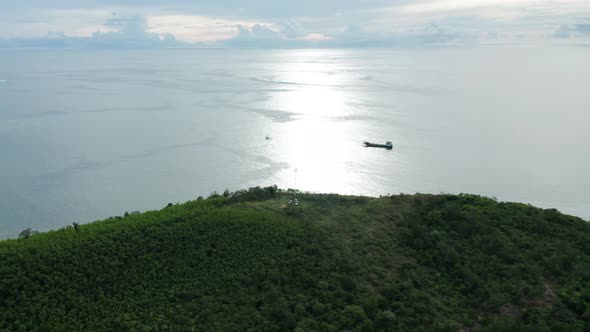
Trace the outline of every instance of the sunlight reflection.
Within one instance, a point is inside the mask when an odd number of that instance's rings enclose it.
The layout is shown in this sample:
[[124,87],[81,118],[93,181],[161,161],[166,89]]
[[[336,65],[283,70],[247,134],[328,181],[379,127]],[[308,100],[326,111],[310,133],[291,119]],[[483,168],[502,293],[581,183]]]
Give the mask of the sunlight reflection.
[[[354,175],[354,171],[358,166],[352,167],[356,159],[351,157],[356,149],[360,149],[359,127],[339,120],[350,113],[348,104],[354,101],[358,92],[346,91],[346,86],[352,84],[353,77],[343,73],[336,65],[326,60],[318,61],[321,57],[314,53],[312,58],[316,61],[305,61],[311,54],[303,53],[297,62],[287,62],[276,77],[276,81],[290,85],[290,90],[275,93],[269,103],[270,108],[297,114],[296,120],[281,124],[282,149],[277,158],[288,161],[292,168],[283,172],[282,176],[287,177],[287,186],[296,186],[303,190],[339,192],[343,193],[352,192],[359,186],[359,177]],[[339,72],[338,76],[333,72]]]

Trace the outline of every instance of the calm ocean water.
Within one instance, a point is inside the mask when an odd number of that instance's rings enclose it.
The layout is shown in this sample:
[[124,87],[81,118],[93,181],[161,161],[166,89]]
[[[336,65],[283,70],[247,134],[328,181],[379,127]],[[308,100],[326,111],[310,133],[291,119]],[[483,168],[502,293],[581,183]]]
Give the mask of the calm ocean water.
[[[158,209],[170,202],[183,202],[211,192],[274,184],[311,191],[372,195],[421,192],[474,193],[551,208],[590,220],[590,90],[590,48],[491,47],[474,49],[369,50],[180,50],[138,51],[6,51],[0,52],[0,237],[14,236],[27,226],[41,231],[122,214],[126,211]],[[393,141],[394,151],[362,148],[362,141]]]

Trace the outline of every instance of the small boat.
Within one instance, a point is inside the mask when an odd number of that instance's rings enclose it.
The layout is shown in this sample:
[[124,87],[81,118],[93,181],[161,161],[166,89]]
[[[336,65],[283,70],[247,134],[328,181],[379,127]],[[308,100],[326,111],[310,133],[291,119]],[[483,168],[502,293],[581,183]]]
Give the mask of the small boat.
[[372,147],[383,148],[391,150],[393,147],[392,142],[390,141],[388,141],[384,144],[371,143],[367,141],[363,142],[363,143],[365,147]]
[[267,135],[265,138],[265,140],[271,140],[272,138],[271,137]]

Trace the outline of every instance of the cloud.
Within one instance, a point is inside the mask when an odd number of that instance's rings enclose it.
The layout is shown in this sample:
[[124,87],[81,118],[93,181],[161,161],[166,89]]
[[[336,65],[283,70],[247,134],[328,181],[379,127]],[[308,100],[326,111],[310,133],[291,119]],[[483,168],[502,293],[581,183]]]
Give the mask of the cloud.
[[237,26],[237,34],[232,38],[219,42],[219,45],[227,47],[256,48],[268,48],[323,47],[322,42],[329,41],[332,37],[319,33],[307,32],[300,28],[297,24],[291,22],[277,27],[273,27],[266,25],[256,24],[252,26]]
[[554,37],[571,43],[590,39],[590,23],[582,17],[590,17],[590,2],[586,0],[386,0],[302,0],[296,1],[252,0],[246,2],[242,0],[93,0],[78,1],[69,0],[30,0],[26,1],[0,1],[0,45],[7,47],[17,46],[134,48],[185,47],[382,47],[474,45],[493,43],[549,43],[555,41]]
[[568,39],[572,38],[573,39],[585,39],[590,37],[590,24],[582,23],[584,24],[562,25],[553,33],[553,37],[557,38]]
[[177,42],[174,36],[170,34],[161,34],[151,33],[147,31],[146,19],[137,16],[133,17],[121,17],[115,16],[105,22],[105,26],[119,29],[118,31],[112,32],[94,32],[90,38],[82,38],[81,41],[90,47],[119,48],[142,48],[165,47],[170,47],[177,46]]
[[254,21],[242,20],[236,20],[194,15],[160,15],[156,16],[149,16],[147,19],[148,31],[152,33],[165,34],[172,34],[179,40],[186,43],[190,43],[201,42],[211,44],[217,41],[226,40],[235,36],[239,26],[250,27],[257,24],[264,25],[271,25],[268,23],[263,23]]
[[341,31],[330,35],[308,31],[296,22],[290,22],[273,26],[257,24],[252,26],[238,26],[236,35],[232,38],[217,43],[224,47],[259,48],[346,48],[367,47],[371,48],[394,47],[446,46],[471,46],[477,44],[477,36],[473,34],[452,30],[441,25],[433,23],[402,33],[397,33],[378,31],[371,31],[356,25],[349,25]]
[[562,25],[553,33],[553,37],[558,38],[569,38],[570,36],[570,28],[566,25]]
[[123,17],[113,14],[113,16],[104,23],[104,26],[113,29],[113,31],[101,32],[103,31],[96,31],[87,37],[68,36],[63,32],[52,32],[43,37],[35,38],[17,38],[0,40],[0,47],[23,48],[31,47],[46,48],[161,48],[182,46],[172,34],[160,34],[148,32],[145,18],[137,16],[129,17]]
[[392,0],[310,0],[288,1],[262,0],[251,0],[247,1],[239,0],[114,0],[86,0],[82,1],[72,0],[28,0],[26,1],[10,1],[0,4],[0,11],[6,11],[21,12],[30,8],[47,9],[62,9],[75,8],[82,9],[125,8],[133,12],[146,11],[143,13],[158,11],[178,12],[230,18],[253,18],[262,19],[266,18],[307,17],[320,17],[333,14],[340,11],[355,11],[381,7],[391,4]]
[[403,32],[371,30],[355,25],[349,25],[341,32],[332,35],[330,39],[324,41],[320,44],[324,47],[351,48],[379,48],[412,47],[430,47],[471,46],[478,43],[477,35],[460,31],[456,31],[442,24],[433,22],[424,26],[417,27]]
[[575,31],[581,35],[588,36],[590,36],[590,24],[576,24],[575,27]]
[[238,35],[226,42],[226,45],[241,46],[278,46],[282,42],[283,38],[281,33],[272,29],[269,27],[264,25],[256,24],[251,27],[239,26],[237,27],[238,31]]

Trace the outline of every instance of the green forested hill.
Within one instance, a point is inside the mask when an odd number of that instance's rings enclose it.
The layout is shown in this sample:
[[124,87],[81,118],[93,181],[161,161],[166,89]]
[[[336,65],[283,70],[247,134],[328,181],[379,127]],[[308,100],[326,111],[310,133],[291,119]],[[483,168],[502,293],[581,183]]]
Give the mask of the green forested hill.
[[581,331],[590,329],[590,225],[581,219],[521,204],[496,202],[490,199],[471,195],[407,195],[373,198],[310,194],[298,194],[300,206],[286,207],[290,195],[270,187],[205,199],[167,207],[159,211],[133,214],[0,243],[0,330],[19,331],[109,330],[168,331],[396,331],[400,330],[499,331]]

